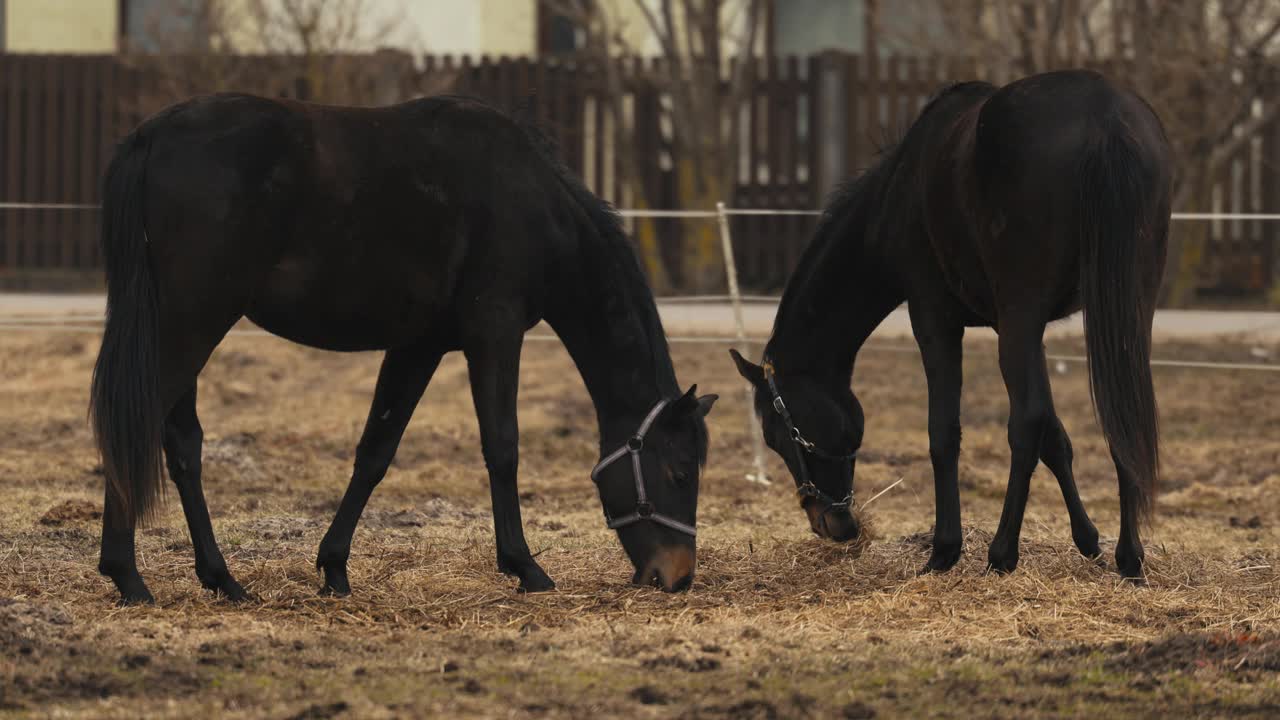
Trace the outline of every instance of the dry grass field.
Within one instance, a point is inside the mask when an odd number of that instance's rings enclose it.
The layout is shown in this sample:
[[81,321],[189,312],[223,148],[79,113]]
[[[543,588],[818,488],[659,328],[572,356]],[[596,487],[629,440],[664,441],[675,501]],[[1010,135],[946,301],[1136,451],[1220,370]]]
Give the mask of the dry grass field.
[[[989,343],[967,347],[961,475],[967,554],[950,574],[921,577],[933,514],[922,373],[914,353],[865,351],[854,383],[869,418],[856,489],[859,503],[899,478],[905,481],[866,508],[875,539],[860,554],[813,539],[777,459],[772,487],[749,485],[743,388],[722,345],[679,345],[674,350],[681,380],[723,395],[710,419],[712,443],[700,509],[699,570],[691,592],[675,596],[628,585],[631,569],[602,516],[588,473],[597,456],[593,410],[568,357],[555,342],[525,344],[521,406],[521,489],[528,540],[559,590],[526,597],[495,569],[486,480],[462,358],[443,363],[356,535],[350,567],[354,595],[343,600],[318,596],[315,550],[344,490],[380,357],[323,353],[252,335],[227,339],[200,380],[206,487],[217,533],[233,572],[257,601],[233,607],[205,593],[193,575],[190,542],[173,491],[158,522],[139,533],[140,565],[159,604],[119,609],[111,583],[96,574],[102,483],[85,417],[87,386],[98,337],[41,330],[0,337],[0,716],[113,717],[745,717],[1277,717],[1280,713],[1280,373],[1157,369],[1164,442],[1164,483],[1155,524],[1146,534],[1149,584],[1133,587],[1075,553],[1057,486],[1044,468],[1036,472],[1018,572],[1004,577],[984,573],[986,545],[997,522],[1007,474],[1006,399]],[[1119,521],[1114,473],[1093,420],[1083,368],[1074,363],[1053,376],[1058,409],[1073,439],[1080,490],[1111,554]],[[1247,346],[1160,345],[1160,356],[1250,360]],[[1049,349],[1079,352],[1067,341]]]

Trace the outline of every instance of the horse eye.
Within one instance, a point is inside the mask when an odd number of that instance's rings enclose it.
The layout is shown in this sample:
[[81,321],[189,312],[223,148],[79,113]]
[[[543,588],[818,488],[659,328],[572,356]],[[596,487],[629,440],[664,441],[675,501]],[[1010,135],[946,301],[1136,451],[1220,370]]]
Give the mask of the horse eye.
[[684,484],[687,480],[687,474],[682,471],[676,471],[673,475],[674,481],[678,484]]

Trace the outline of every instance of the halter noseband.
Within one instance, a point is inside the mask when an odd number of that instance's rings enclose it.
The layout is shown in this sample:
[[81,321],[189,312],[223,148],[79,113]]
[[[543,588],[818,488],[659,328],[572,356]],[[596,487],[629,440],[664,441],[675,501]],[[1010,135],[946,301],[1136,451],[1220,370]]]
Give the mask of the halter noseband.
[[851,461],[857,457],[857,449],[845,455],[836,455],[823,451],[812,442],[805,438],[795,424],[792,416],[781,396],[775,380],[775,370],[770,360],[766,357],[763,362],[762,368],[771,393],[773,409],[784,421],[797,452],[796,458],[800,476],[797,486],[797,494],[802,498],[812,498],[826,505],[823,513],[835,510],[848,509],[851,505],[853,497],[852,490],[841,501],[836,501],[816,486],[812,481],[803,453],[807,453],[821,459],[842,462]]
[[632,437],[616,450],[601,460],[593,469],[591,475],[593,482],[599,485],[599,473],[613,463],[629,453],[631,457],[632,472],[636,487],[637,499],[635,511],[627,515],[616,518],[610,517],[607,506],[604,510],[608,528],[617,529],[646,519],[696,538],[696,528],[655,511],[653,504],[648,500],[640,456],[644,446],[644,439],[652,424],[667,404],[667,400],[661,399],[650,411]]

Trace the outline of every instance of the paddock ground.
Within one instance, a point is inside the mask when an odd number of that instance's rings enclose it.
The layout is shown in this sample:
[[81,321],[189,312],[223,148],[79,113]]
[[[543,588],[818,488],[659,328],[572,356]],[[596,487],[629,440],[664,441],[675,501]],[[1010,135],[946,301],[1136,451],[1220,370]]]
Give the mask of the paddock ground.
[[[324,353],[253,335],[228,338],[201,379],[200,410],[205,430],[205,485],[220,540],[233,572],[258,599],[245,606],[227,606],[198,587],[176,493],[138,540],[141,566],[159,605],[118,609],[113,588],[95,572],[102,482],[85,417],[87,383],[98,341],[95,334],[37,330],[0,336],[0,715],[78,717],[201,716],[298,718],[460,716],[509,717],[1104,717],[1277,716],[1280,712],[1280,373],[1161,368],[1155,370],[1164,432],[1164,484],[1156,522],[1146,534],[1150,584],[1133,588],[1075,553],[1057,486],[1042,467],[1035,476],[1018,572],[1004,578],[983,573],[986,547],[998,518],[1007,473],[1006,398],[989,341],[967,345],[961,477],[967,554],[950,574],[919,577],[933,515],[922,374],[914,354],[868,350],[858,362],[855,384],[869,419],[856,485],[860,503],[902,476],[905,481],[867,507],[875,539],[860,555],[813,539],[777,462],[769,459],[776,484],[766,489],[743,481],[750,454],[741,386],[722,345],[678,345],[674,349],[680,380],[723,395],[711,418],[712,448],[700,508],[699,570],[692,592],[674,596],[628,585],[629,565],[602,518],[587,472],[597,456],[592,408],[568,357],[555,342],[528,342],[523,357],[521,487],[528,540],[559,590],[526,597],[495,570],[487,488],[462,358],[450,356],[439,370],[356,536],[351,563],[352,598],[319,598],[314,552],[344,490],[380,357]],[[1083,369],[1072,363],[1052,376],[1058,410],[1073,438],[1080,490],[1111,554],[1118,524],[1115,477],[1092,417]],[[1160,345],[1162,357],[1277,363],[1280,346],[1223,342]],[[1077,355],[1078,340],[1053,340],[1049,350]]]

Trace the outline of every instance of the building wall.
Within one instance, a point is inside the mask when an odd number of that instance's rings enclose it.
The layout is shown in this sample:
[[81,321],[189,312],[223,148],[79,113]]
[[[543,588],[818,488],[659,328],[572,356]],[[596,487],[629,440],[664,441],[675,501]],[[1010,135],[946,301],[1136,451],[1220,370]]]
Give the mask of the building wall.
[[[362,21],[367,37],[343,50],[351,52],[370,52],[382,48],[395,48],[414,53],[448,54],[533,55],[536,50],[536,0],[366,0],[361,7],[366,11]],[[234,47],[243,52],[270,52],[270,48],[261,48],[261,39],[247,27],[234,27],[236,18],[246,18],[246,0],[224,0]]]
[[866,46],[864,20],[866,9],[864,0],[788,0],[775,3],[774,41],[776,53],[786,55],[790,54],[805,55],[824,50],[839,50],[853,52],[862,52]]
[[[383,47],[394,47],[415,53],[530,56],[537,52],[537,0],[365,0],[366,28],[391,24],[391,33],[369,39],[364,45],[345,49],[355,52],[370,51]],[[2,50],[13,52],[111,53],[118,50],[120,0],[0,0]],[[658,54],[660,50],[634,0],[602,0],[613,28],[626,38],[626,47],[646,55]],[[249,29],[237,26],[236,20],[247,16],[247,0],[224,0],[233,48],[245,52],[264,52],[260,37]],[[131,0],[129,7],[132,39],[140,49],[156,49],[147,34],[154,24],[147,21],[150,14],[161,11],[169,0]],[[836,8],[845,3],[861,4],[862,0],[788,0],[778,5],[814,3]],[[725,3],[726,18],[742,19],[734,2]],[[797,13],[796,22],[813,21],[813,13]],[[737,49],[728,41],[723,49],[726,55],[736,54]],[[816,23],[816,27],[840,27],[837,23]],[[645,0],[655,11],[660,0]],[[725,34],[730,41],[737,33]]]
[[472,0],[468,2],[417,2],[405,7],[406,26],[418,37],[418,50],[435,54],[533,55],[536,51],[536,29],[537,13],[535,0]]
[[9,52],[52,53],[113,53],[117,48],[118,0],[4,0],[3,49]]

